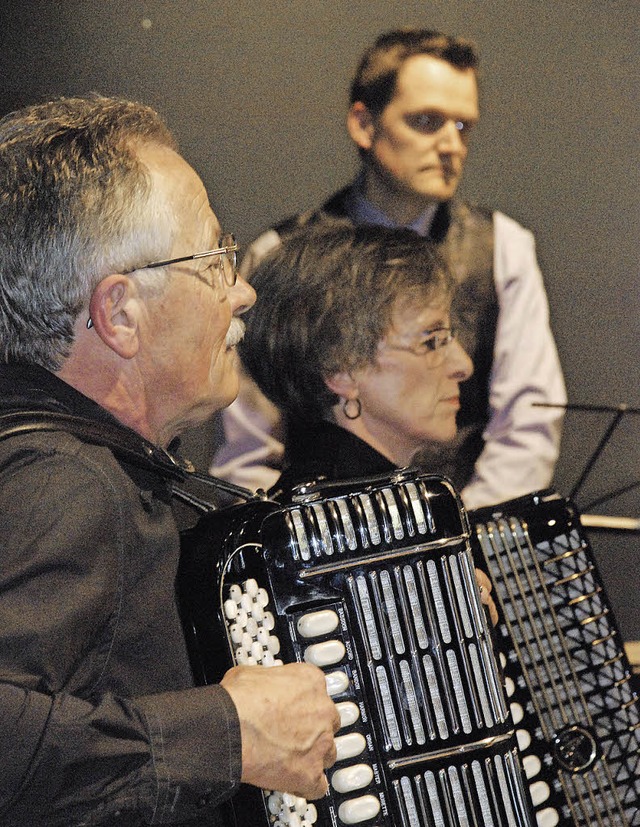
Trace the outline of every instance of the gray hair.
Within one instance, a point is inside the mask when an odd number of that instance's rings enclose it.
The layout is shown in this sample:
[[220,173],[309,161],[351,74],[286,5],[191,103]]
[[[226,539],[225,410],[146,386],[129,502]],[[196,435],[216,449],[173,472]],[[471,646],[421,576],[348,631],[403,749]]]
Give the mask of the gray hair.
[[394,310],[405,305],[423,307],[437,302],[449,305],[452,293],[452,279],[442,258],[431,244],[410,230],[354,224],[348,220],[320,219],[285,236],[280,246],[263,259],[252,275],[251,282],[257,293],[256,303],[246,316],[246,334],[238,347],[244,366],[265,395],[292,421],[315,421],[323,418],[339,398],[326,385],[325,379],[339,371],[353,371],[375,363],[379,343],[390,329]]
[[146,142],[176,148],[174,139],[157,112],[139,103],[94,95],[78,98],[66,98],[26,107],[0,119],[0,359],[4,362],[25,362],[58,371],[69,354],[73,342],[75,321],[101,279],[113,272],[125,272],[171,248],[174,219],[166,205],[154,195],[149,172],[137,156],[135,148]]

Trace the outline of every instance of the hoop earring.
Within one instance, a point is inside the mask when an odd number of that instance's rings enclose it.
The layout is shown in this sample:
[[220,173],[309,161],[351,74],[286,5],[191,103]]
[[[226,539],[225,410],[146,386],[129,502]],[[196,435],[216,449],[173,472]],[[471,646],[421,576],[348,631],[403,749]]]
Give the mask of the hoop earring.
[[[361,413],[361,404],[360,399],[357,398],[353,399],[346,399],[343,404],[343,412],[347,419],[354,420],[360,417]],[[355,412],[349,410],[349,405],[351,404],[355,405]]]

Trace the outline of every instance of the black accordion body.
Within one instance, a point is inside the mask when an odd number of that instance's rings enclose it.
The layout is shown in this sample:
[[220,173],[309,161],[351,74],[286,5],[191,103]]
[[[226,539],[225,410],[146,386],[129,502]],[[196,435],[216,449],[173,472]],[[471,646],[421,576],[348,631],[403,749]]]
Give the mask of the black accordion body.
[[338,706],[342,727],[336,736],[338,760],[328,773],[329,793],[313,805],[284,793],[245,787],[234,797],[227,821],[230,825],[292,827],[359,825],[366,827],[534,827],[535,819],[497,658],[475,578],[469,523],[452,486],[442,478],[403,471],[397,475],[312,489],[287,506],[259,500],[209,515],[185,535],[177,590],[196,682],[216,683],[230,666],[241,662],[263,664],[308,660],[324,670],[330,694]]
[[476,564],[490,574],[502,620],[499,627],[506,659],[507,685],[525,767],[530,769],[532,794],[540,827],[552,827],[556,824],[584,827],[640,827],[640,708],[632,683],[631,669],[594,558],[573,505],[549,490],[468,514],[476,530]]

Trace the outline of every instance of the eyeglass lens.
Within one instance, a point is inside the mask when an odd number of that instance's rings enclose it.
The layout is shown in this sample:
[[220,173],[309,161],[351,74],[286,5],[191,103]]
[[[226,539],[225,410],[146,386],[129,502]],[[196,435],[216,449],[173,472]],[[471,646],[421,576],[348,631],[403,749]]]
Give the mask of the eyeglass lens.
[[[234,286],[237,280],[237,253],[235,249],[222,253],[220,257],[222,261],[222,272],[225,284],[229,287]],[[236,243],[234,235],[230,233],[224,235],[220,238],[219,245],[220,248],[227,248],[234,247]]]

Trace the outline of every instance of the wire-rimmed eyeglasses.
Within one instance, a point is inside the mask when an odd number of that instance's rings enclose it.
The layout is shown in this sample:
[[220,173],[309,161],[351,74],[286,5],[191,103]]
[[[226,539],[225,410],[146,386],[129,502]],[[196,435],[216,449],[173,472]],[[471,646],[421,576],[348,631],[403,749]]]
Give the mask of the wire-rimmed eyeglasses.
[[[136,267],[124,272],[123,275],[128,275],[139,270],[159,268],[211,256],[221,256],[221,266],[219,270],[221,287],[233,287],[237,281],[237,254],[238,246],[233,233],[225,233],[220,237],[217,248],[210,250],[166,260],[154,262]],[[91,329],[93,325],[92,319],[90,317],[87,321],[87,329]]]
[[443,363],[447,352],[446,347],[457,337],[457,329],[454,327],[439,327],[425,331],[418,342],[412,345],[404,345],[384,342],[384,347],[390,350],[407,351],[419,356],[428,356],[431,364],[437,366]]
[[224,286],[233,287],[237,282],[237,254],[238,246],[233,233],[227,233],[222,235],[218,242],[219,246],[214,249],[198,253],[150,263],[127,271],[124,275],[140,270],[158,268],[211,256],[221,256],[222,265],[221,274]]

